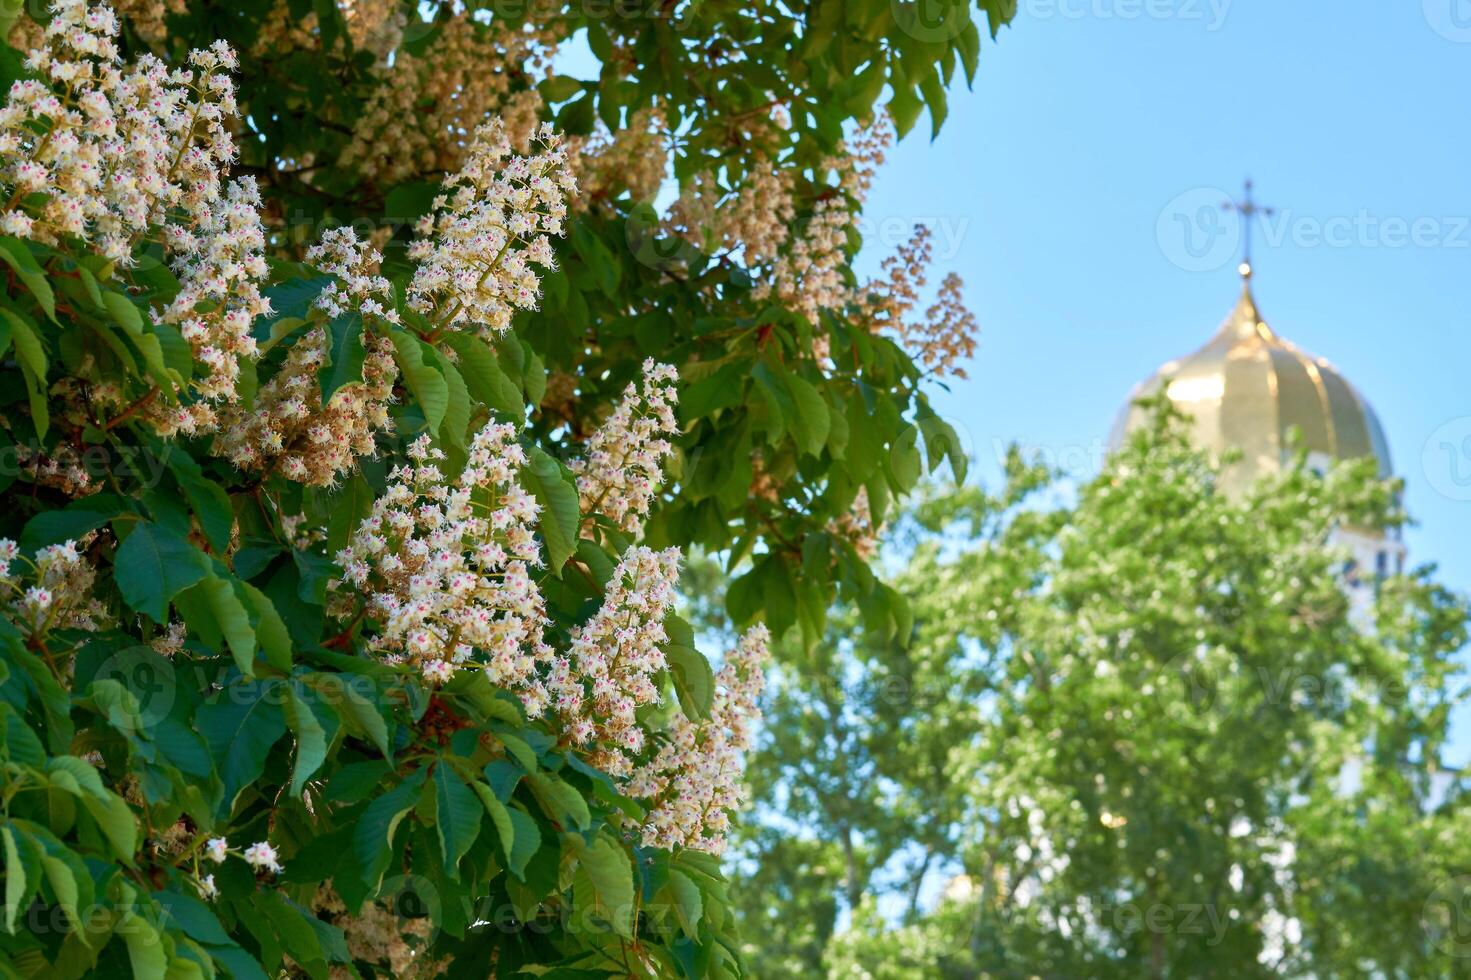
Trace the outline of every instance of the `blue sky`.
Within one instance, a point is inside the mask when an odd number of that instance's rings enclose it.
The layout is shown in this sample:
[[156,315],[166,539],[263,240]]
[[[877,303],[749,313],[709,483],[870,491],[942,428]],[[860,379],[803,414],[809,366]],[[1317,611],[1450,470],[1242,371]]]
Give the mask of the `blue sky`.
[[[1237,294],[1234,218],[1223,214],[1213,249],[1199,208],[1239,194],[1249,173],[1261,202],[1280,209],[1254,232],[1255,291],[1264,315],[1281,335],[1335,363],[1378,409],[1418,527],[1407,534],[1412,560],[1439,563],[1444,582],[1471,591],[1471,172],[1471,134],[1464,97],[1471,72],[1471,0],[1282,3],[1276,0],[1077,0],[1021,0],[1017,21],[984,49],[974,91],[952,90],[949,119],[932,145],[926,120],[889,156],[866,209],[870,240],[859,265],[870,275],[908,224],[923,220],[935,228],[937,272],[959,271],[984,333],[967,381],[937,399],[942,411],[967,432],[982,481],[995,482],[998,448],[1013,440],[1038,449],[1083,476],[1095,467],[1114,415],[1134,385],[1164,361],[1202,344],[1232,307]],[[1455,755],[1471,756],[1471,724],[1463,717]]]

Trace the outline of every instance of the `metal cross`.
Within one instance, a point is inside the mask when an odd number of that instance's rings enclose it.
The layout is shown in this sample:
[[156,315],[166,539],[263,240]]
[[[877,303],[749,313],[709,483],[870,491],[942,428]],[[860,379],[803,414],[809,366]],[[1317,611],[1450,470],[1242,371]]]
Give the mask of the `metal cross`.
[[1253,195],[1254,183],[1248,177],[1245,182],[1245,192],[1243,201],[1228,201],[1222,204],[1222,210],[1237,213],[1242,216],[1244,228],[1244,251],[1243,264],[1249,269],[1251,262],[1252,223],[1257,214],[1269,217],[1276,216],[1276,208],[1260,206],[1255,202]]

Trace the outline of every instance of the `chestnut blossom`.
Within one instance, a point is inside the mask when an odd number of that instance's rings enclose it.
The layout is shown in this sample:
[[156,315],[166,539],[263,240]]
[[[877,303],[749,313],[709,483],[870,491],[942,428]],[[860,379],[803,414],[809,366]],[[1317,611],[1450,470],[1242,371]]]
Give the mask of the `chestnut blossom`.
[[308,250],[307,260],[338,278],[319,295],[316,305],[334,318],[351,315],[362,316],[361,341],[366,351],[361,382],[348,382],[335,390],[325,406],[322,402],[318,373],[331,358],[328,328],[318,323],[292,345],[282,366],[260,389],[252,407],[232,407],[223,414],[213,449],[243,469],[279,473],[292,481],[314,486],[329,486],[355,466],[358,459],[374,453],[377,433],[391,431],[390,405],[399,371],[393,345],[386,335],[386,325],[399,322],[389,282],[376,274],[382,256],[349,228],[327,231],[319,244]]
[[665,122],[662,113],[656,108],[645,108],[633,113],[626,126],[613,133],[602,127],[590,137],[573,137],[568,140],[569,156],[579,189],[578,204],[583,206],[618,198],[625,190],[633,203],[650,202],[655,198],[666,176],[669,154],[664,134]]
[[965,372],[956,363],[974,354],[978,329],[974,314],[965,306],[961,293],[963,283],[958,275],[950,273],[943,280],[933,304],[917,319],[910,316],[926,283],[931,254],[929,228],[920,225],[908,242],[882,262],[886,279],[871,282],[860,292],[859,314],[872,332],[888,331],[927,372],[938,377],[949,376],[965,379]]
[[184,623],[176,621],[169,624],[163,632],[155,637],[151,642],[151,647],[162,656],[171,658],[183,649],[187,638],[187,631]]
[[744,756],[752,742],[753,725],[760,720],[758,701],[764,684],[763,667],[769,656],[769,631],[760,624],[743,634],[716,676],[716,690],[708,721],[694,722],[678,712],[653,757],[633,772],[626,786],[631,795],[651,802],[641,832],[643,845],[668,849],[683,846],[720,855],[726,848],[729,813],[744,806],[745,794],[741,779]]
[[435,463],[444,456],[423,435],[409,448],[410,464],[393,470],[387,490],[336,558],[344,577],[331,584],[330,612],[346,620],[356,615],[360,593],[370,625],[364,630],[369,646],[390,663],[411,665],[433,683],[444,681],[453,671],[475,663],[497,684],[511,689],[531,682],[537,662],[549,660],[552,650],[541,640],[545,616],[542,597],[530,570],[542,560],[532,529],[539,507],[516,480],[527,459],[510,425],[490,423],[473,438],[464,472],[451,482]]
[[661,694],[653,678],[666,667],[662,646],[668,639],[663,622],[676,603],[680,553],[675,547],[658,552],[638,545],[625,553],[612,574],[600,608],[591,620],[573,631],[568,656],[554,658],[545,686],[568,739],[589,751],[592,763],[615,777],[627,776],[637,755],[643,750],[645,735],[634,714],[639,707],[659,702]]
[[795,217],[793,172],[761,156],[755,161],[744,185],[734,193],[724,191],[711,174],[703,173],[686,182],[679,197],[670,208],[668,223],[674,231],[707,251],[739,251],[746,266],[764,266],[775,260],[790,234],[790,226]]
[[285,868],[279,863],[277,851],[267,842],[258,842],[246,848],[242,855],[244,860],[253,868],[259,871],[265,871],[275,874],[281,874]]
[[217,863],[221,863],[226,859],[228,848],[228,843],[226,838],[213,838],[208,840],[205,846],[205,857]]
[[[853,295],[845,279],[849,233],[854,224],[855,210],[863,205],[876,170],[894,136],[886,117],[881,117],[872,125],[856,133],[853,140],[840,146],[837,155],[825,162],[825,168],[837,174],[838,185],[823,189],[799,235],[787,244],[786,249],[772,262],[752,293],[758,299],[772,298],[816,324],[820,312],[840,308],[849,302]],[[827,360],[829,342],[825,334],[815,338],[815,352],[819,362]]]
[[829,521],[826,527],[828,533],[850,544],[859,558],[870,560],[877,552],[879,535],[882,531],[882,526],[876,526],[873,520],[867,488],[862,486],[856,494],[849,511]]
[[112,0],[118,16],[127,21],[139,38],[152,47],[157,48],[165,41],[168,35],[166,20],[167,16],[186,13],[188,0]]
[[108,620],[106,610],[93,594],[96,571],[80,550],[78,542],[73,540],[39,549],[33,562],[20,556],[16,542],[0,538],[0,588],[11,596],[10,605],[20,624],[32,636],[43,637],[52,629],[96,630]]
[[211,901],[219,896],[219,891],[215,881],[214,874],[209,874],[198,880],[196,887],[202,900]]
[[927,372],[939,377],[948,375],[964,380],[968,374],[956,363],[972,356],[977,348],[976,334],[979,330],[975,316],[965,304],[961,292],[963,282],[957,273],[949,273],[942,282],[935,303],[927,309],[923,320],[911,325],[906,335],[906,346],[914,357],[922,363]]
[[338,163],[388,187],[412,178],[458,170],[474,152],[467,138],[493,117],[500,119],[510,144],[522,150],[535,131],[543,100],[534,85],[545,73],[555,47],[551,30],[524,27],[496,18],[488,24],[476,21],[469,10],[461,8],[436,25],[434,38],[421,53],[400,50],[377,68],[378,84],[357,122]]
[[576,478],[583,513],[605,515],[613,524],[634,535],[639,534],[663,475],[662,463],[674,450],[668,438],[679,431],[673,409],[677,399],[677,373],[674,367],[648,359],[643,363],[641,384],[629,383],[612,413],[589,438],[585,458],[568,464]]
[[419,262],[408,288],[408,307],[428,317],[436,329],[473,330],[489,340],[509,328],[514,310],[535,308],[541,285],[533,266],[551,269],[555,263],[548,235],[562,235],[566,209],[565,197],[576,189],[559,137],[545,124],[534,141],[536,152],[530,156],[515,156],[502,123],[493,121],[478,128],[462,170],[446,178],[432,212],[421,219],[416,228],[419,238],[410,247],[409,256]]
[[172,69],[150,54],[122,67],[116,42],[118,19],[107,5],[81,0],[54,0],[41,45],[29,51],[26,66],[40,77],[14,82],[0,111],[0,231],[57,247],[75,241],[123,267],[133,263],[135,247],[147,238],[159,242],[182,288],[155,318],[178,329],[200,367],[190,385],[200,400],[182,406],[159,398],[142,414],[165,435],[206,430],[215,422],[212,404],[235,399],[239,361],[257,353],[249,329],[252,319],[270,310],[258,287],[266,275],[259,195],[252,179],[225,180],[236,149],[229,128],[238,111],[229,72],[237,66],[234,53],[223,42],[190,53],[187,68]]

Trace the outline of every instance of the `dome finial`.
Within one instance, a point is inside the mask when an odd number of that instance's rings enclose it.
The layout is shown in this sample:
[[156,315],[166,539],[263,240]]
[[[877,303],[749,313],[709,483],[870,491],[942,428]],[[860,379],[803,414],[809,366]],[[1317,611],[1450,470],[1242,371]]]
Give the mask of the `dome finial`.
[[1258,215],[1272,217],[1277,213],[1275,208],[1257,205],[1253,196],[1254,184],[1249,176],[1244,183],[1245,192],[1242,201],[1226,201],[1221,208],[1226,211],[1238,213],[1242,217],[1244,243],[1243,260],[1238,270],[1244,279],[1250,279],[1253,269],[1251,262],[1252,228],[1253,219]]

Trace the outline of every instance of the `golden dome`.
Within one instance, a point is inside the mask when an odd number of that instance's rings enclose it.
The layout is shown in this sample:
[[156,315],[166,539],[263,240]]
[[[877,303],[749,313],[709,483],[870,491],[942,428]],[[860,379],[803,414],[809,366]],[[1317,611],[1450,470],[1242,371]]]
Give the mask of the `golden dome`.
[[1243,265],[1243,291],[1235,309],[1212,339],[1192,354],[1162,366],[1155,375],[1138,386],[1116,422],[1109,442],[1115,448],[1144,417],[1134,400],[1158,391],[1163,384],[1172,403],[1193,418],[1194,438],[1199,446],[1218,453],[1228,449],[1240,450],[1242,460],[1227,476],[1228,485],[1244,486],[1259,476],[1280,470],[1290,433],[1296,428],[1312,459],[1320,463],[1373,455],[1377,459],[1381,478],[1392,475],[1389,449],[1376,414],[1364,398],[1329,362],[1303,351],[1280,337],[1262,320],[1250,288],[1250,267]]

